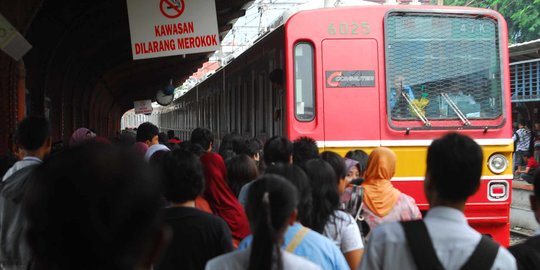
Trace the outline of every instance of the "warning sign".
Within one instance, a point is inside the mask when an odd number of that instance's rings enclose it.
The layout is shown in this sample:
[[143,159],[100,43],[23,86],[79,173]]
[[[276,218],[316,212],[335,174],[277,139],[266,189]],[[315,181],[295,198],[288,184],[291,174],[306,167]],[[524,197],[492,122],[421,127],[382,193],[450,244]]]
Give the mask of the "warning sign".
[[160,10],[165,17],[172,19],[178,18],[183,13],[185,5],[183,0],[175,0],[177,1],[171,0],[161,0],[160,6]]
[[128,13],[130,26],[133,59],[142,59],[176,55],[188,54],[213,51],[219,49],[219,40],[215,4],[215,0],[127,0]]
[[138,101],[134,101],[134,104],[135,114],[151,114],[153,110],[152,103],[152,101],[150,100],[140,100]]

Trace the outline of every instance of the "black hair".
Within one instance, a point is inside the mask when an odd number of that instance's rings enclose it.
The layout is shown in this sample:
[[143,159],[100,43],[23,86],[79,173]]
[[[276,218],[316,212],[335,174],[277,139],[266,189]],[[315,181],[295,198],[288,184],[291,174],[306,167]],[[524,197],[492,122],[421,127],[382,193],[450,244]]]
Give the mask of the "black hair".
[[167,134],[168,139],[173,139],[175,136],[175,134],[173,130],[169,130],[168,129]]
[[314,160],[307,161],[303,167],[310,180],[312,191],[312,201],[313,205],[312,212],[310,219],[305,225],[322,234],[327,223],[339,207],[339,195],[337,185],[335,181],[336,177],[334,170],[327,162],[321,159],[312,159]]
[[257,153],[259,153],[260,156],[262,153],[263,145],[261,141],[257,138],[252,138],[248,140],[247,145],[247,153],[250,157],[254,158]]
[[243,185],[257,178],[259,174],[257,166],[255,162],[248,156],[244,154],[240,154],[242,155],[237,155],[231,158],[226,162],[227,172],[227,179],[230,189],[237,198]]
[[321,154],[321,159],[325,160],[334,170],[337,179],[336,184],[339,184],[339,181],[347,176],[348,172],[347,173],[347,168],[343,157],[336,153],[331,151],[326,151]]
[[283,70],[278,68],[279,69],[275,69],[269,73],[269,80],[273,83],[279,84],[281,86],[285,85],[284,84],[284,74]]
[[366,171],[368,162],[369,156],[365,151],[359,149],[348,151],[345,157],[351,159],[358,161],[357,165],[359,170],[359,174],[362,175]]
[[123,130],[120,134],[118,138],[118,144],[125,146],[132,146],[135,144],[136,140],[135,134],[133,132],[125,130]]
[[534,155],[530,152],[528,151],[526,151],[522,153],[522,156],[526,158],[529,158]]
[[264,160],[267,166],[273,163],[289,163],[293,150],[293,146],[291,142],[287,138],[280,136],[274,136],[265,143],[263,152],[264,154]]
[[213,135],[209,129],[198,127],[192,131],[190,141],[193,144],[198,144],[202,146],[205,151],[210,148],[210,146],[213,142]]
[[159,130],[158,127],[153,124],[149,122],[145,122],[138,126],[136,134],[136,138],[137,142],[146,142],[147,140],[152,141],[153,138],[159,134]]
[[311,138],[306,136],[302,136],[293,141],[293,164],[300,165],[308,160],[313,159],[319,157],[319,149],[315,140]]
[[429,174],[432,184],[440,197],[453,202],[459,202],[465,200],[476,192],[480,184],[480,178],[482,173],[483,157],[482,149],[474,140],[467,136],[455,133],[450,133],[434,141],[428,149],[427,158],[427,174]]
[[183,141],[178,145],[178,149],[185,150],[190,152],[200,157],[201,156],[205,153],[206,153],[205,149],[203,149],[201,145],[197,144],[194,144],[189,141]]
[[[297,193],[296,189],[292,184],[282,177],[277,175],[266,174],[253,182],[248,192],[246,211],[249,220],[253,231],[253,239],[249,261],[249,270],[260,270],[283,269],[283,262],[281,256],[280,241],[284,234],[289,218],[297,206]],[[278,258],[274,261],[274,255]]]
[[158,139],[159,143],[165,145],[168,141],[168,137],[166,133],[165,132],[161,132],[159,133],[158,134]]
[[291,164],[278,163],[267,168],[264,174],[274,174],[282,176],[290,182],[295,186],[297,190],[298,200],[298,215],[297,220],[303,224],[308,221],[311,214],[312,204],[312,195],[311,186],[308,177],[302,168],[298,166]]
[[194,154],[185,150],[175,150],[165,154],[159,167],[161,167],[163,178],[164,196],[168,201],[176,203],[182,203],[194,200],[203,190],[204,186],[202,165],[200,159]]
[[159,236],[161,225],[159,214],[161,200],[159,184],[153,172],[143,160],[130,152],[118,149],[113,146],[90,142],[64,151],[50,158],[37,168],[24,197],[23,210],[27,218],[27,239],[34,258],[35,269],[119,269],[123,270],[134,269],[144,256],[148,254],[150,246]]
[[529,121],[525,119],[520,119],[519,122],[520,125],[524,126],[528,126],[528,123]]
[[37,150],[44,145],[46,141],[50,138],[51,134],[51,128],[49,122],[46,118],[42,117],[35,116],[31,116],[24,119],[18,124],[15,135],[15,140],[17,145],[22,149],[30,151],[34,151]]

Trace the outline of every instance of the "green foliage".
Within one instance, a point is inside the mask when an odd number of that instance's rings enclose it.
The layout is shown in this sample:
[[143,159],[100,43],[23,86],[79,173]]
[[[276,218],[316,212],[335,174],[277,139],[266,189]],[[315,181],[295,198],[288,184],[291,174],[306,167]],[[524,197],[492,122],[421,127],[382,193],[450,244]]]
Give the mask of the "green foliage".
[[[444,5],[455,6],[465,6],[487,8],[496,10],[503,15],[506,20],[508,25],[509,37],[510,43],[518,43],[538,39],[540,38],[540,0],[444,0]],[[436,4],[438,0],[432,0],[432,4]]]

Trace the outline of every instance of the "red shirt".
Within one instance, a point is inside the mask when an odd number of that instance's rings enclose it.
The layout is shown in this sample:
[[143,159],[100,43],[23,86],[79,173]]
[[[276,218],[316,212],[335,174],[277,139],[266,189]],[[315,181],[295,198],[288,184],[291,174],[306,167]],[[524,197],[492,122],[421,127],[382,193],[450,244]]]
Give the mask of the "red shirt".
[[531,156],[528,160],[527,163],[527,167],[531,168],[528,170],[536,169],[539,165],[539,163],[534,159],[535,158]]

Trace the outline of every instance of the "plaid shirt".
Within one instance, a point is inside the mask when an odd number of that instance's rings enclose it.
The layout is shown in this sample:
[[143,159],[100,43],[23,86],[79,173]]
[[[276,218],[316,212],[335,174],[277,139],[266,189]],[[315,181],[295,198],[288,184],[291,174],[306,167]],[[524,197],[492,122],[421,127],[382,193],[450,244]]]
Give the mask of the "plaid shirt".
[[525,128],[521,128],[516,131],[516,132],[519,137],[519,141],[515,134],[513,135],[513,139],[515,142],[517,141],[516,151],[529,151],[529,147],[531,138],[531,131]]

